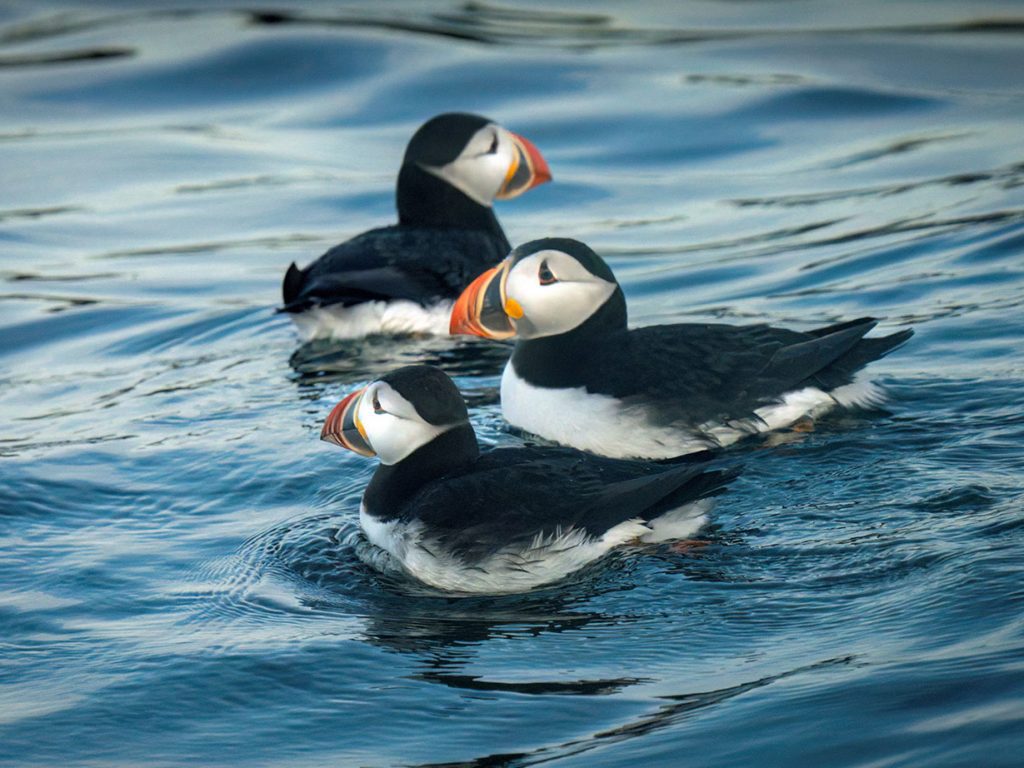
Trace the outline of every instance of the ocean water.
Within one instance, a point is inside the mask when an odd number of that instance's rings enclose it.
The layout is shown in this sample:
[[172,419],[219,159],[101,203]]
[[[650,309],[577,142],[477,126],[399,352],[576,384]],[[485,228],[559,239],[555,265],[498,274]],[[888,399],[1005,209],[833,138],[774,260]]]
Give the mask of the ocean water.
[[[307,2],[274,4],[20,0],[0,7],[0,766],[1018,766],[1024,749],[1024,13],[1019,3],[934,1],[613,3]],[[719,501],[702,548],[622,551],[564,582],[519,597],[450,598],[371,570],[360,558],[357,500],[375,465],[317,440],[322,419],[343,394],[385,370],[419,360],[442,365],[465,391],[482,441],[516,444],[501,422],[496,385],[507,349],[472,339],[378,339],[300,348],[288,318],[273,313],[283,272],[346,237],[393,219],[393,181],[406,139],[423,119],[451,108],[485,113],[535,141],[548,159],[556,180],[497,210],[513,243],[551,234],[581,238],[607,257],[624,285],[634,324],[697,320],[779,323],[802,329],[868,314],[883,319],[879,331],[916,328],[911,343],[871,368],[891,397],[884,410],[831,415],[806,432],[738,447],[746,472]]]

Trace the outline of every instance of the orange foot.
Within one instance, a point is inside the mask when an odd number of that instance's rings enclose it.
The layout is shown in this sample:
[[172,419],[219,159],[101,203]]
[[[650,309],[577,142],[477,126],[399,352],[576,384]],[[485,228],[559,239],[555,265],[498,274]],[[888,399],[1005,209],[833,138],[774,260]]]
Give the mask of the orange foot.
[[693,555],[697,554],[697,550],[707,546],[711,543],[707,540],[689,539],[675,541],[669,545],[672,551],[681,554]]
[[791,431],[801,433],[806,433],[813,432],[815,427],[813,420],[808,417],[803,417],[792,424],[790,428]]

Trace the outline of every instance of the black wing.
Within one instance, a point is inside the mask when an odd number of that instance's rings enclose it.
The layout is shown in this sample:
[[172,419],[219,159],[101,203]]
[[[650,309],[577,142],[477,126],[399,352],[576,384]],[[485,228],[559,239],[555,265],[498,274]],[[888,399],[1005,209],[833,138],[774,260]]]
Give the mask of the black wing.
[[712,419],[746,418],[756,408],[780,397],[783,393],[811,385],[827,390],[849,383],[859,369],[905,342],[913,333],[909,330],[878,339],[863,338],[878,322],[872,318],[864,318],[805,333],[762,325],[736,326],[713,324],[685,324],[654,326],[623,332],[606,340],[595,362],[605,375],[601,378],[592,373],[591,380],[601,382],[599,391],[627,401],[650,405],[672,419],[696,425]]
[[728,470],[710,470],[707,462],[689,462],[668,466],[596,457],[573,449],[545,448],[499,449],[484,455],[468,471],[430,483],[411,500],[403,517],[421,521],[429,530],[430,538],[468,561],[479,559],[511,544],[526,543],[538,535],[548,535],[575,528],[584,530],[589,536],[599,537],[617,524],[634,518],[649,520],[670,509],[718,493],[736,473]]
[[482,230],[414,227],[396,225],[366,232],[332,248],[302,271],[292,264],[285,275],[282,288],[284,303],[281,311],[300,312],[314,306],[351,305],[374,300],[407,299],[424,305],[445,298],[454,299],[472,279],[506,255],[504,243],[497,236]]

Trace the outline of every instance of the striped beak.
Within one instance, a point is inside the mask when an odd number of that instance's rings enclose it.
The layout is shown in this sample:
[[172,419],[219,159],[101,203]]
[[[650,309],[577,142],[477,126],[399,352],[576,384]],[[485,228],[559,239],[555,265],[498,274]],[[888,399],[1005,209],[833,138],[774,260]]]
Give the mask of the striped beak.
[[528,140],[514,133],[510,132],[515,150],[515,154],[503,184],[496,195],[496,199],[508,199],[516,197],[530,189],[541,184],[552,180],[552,175],[546,162],[537,148]]
[[363,456],[371,457],[376,455],[368,440],[364,429],[358,417],[358,409],[366,388],[365,387],[349,394],[334,407],[326,419],[321,432],[321,439],[352,451]]
[[451,314],[449,331],[451,335],[473,335],[493,339],[507,339],[513,337],[516,331],[510,316],[521,317],[522,313],[517,304],[509,306],[515,302],[506,298],[505,287],[512,260],[506,259],[502,263],[478,276],[462,293],[456,301]]

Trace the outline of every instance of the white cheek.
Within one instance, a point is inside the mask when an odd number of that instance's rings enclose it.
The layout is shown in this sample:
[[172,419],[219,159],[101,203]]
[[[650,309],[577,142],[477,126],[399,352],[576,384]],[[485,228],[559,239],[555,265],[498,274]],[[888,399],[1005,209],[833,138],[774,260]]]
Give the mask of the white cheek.
[[359,408],[359,418],[368,437],[368,441],[382,463],[388,465],[396,464],[443,432],[445,428],[432,425],[419,421],[397,417],[389,413],[376,413],[370,404],[364,399]]
[[490,205],[502,186],[511,161],[510,153],[511,145],[507,143],[495,153],[458,159],[452,164],[453,174],[457,182],[455,185],[481,204]]
[[530,275],[524,270],[519,272],[513,271],[509,276],[507,284],[507,295],[517,301],[523,309],[523,318],[516,323],[517,336],[525,339],[536,338],[564,333],[577,327],[587,320],[614,292],[615,286],[604,281],[586,282],[561,282],[545,286],[540,285],[535,275]]
[[481,205],[490,206],[501,188],[513,159],[514,148],[510,139],[502,137],[496,153],[474,154],[460,157],[440,168],[421,166],[426,170],[443,179]]

